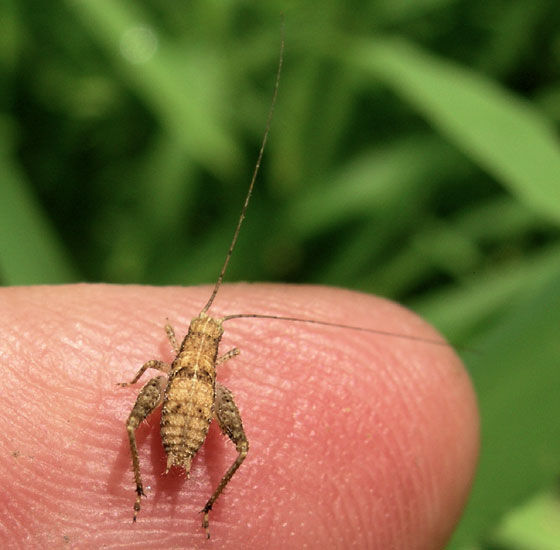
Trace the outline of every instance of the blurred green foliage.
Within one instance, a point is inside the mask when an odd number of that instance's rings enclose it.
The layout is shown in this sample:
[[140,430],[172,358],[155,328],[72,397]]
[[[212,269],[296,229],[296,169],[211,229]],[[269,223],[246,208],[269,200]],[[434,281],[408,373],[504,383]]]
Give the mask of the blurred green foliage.
[[0,127],[0,280],[6,285],[90,281],[183,285],[214,281],[229,243],[257,153],[271,97],[279,49],[281,12],[285,14],[286,60],[272,132],[252,204],[226,280],[273,280],[337,285],[380,294],[404,302],[434,323],[453,341],[482,351],[465,356],[479,395],[483,424],[483,453],[472,499],[450,548],[560,548],[557,529],[544,540],[539,524],[545,514],[558,514],[558,500],[551,497],[560,469],[560,340],[556,334],[560,325],[560,4],[556,1],[402,0],[250,3],[237,0],[174,2],[165,1],[77,0],[39,5],[28,0],[5,0],[1,5],[0,68],[2,75]]

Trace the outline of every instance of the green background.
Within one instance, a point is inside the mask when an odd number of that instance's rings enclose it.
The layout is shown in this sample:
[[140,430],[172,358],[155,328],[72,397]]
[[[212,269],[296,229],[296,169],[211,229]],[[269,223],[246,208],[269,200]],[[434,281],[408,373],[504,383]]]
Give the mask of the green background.
[[280,44],[281,12],[285,20],[285,65],[271,136],[249,214],[226,280],[264,280],[329,284],[380,294],[403,302],[435,324],[454,343],[479,353],[463,353],[477,389],[482,417],[483,448],[478,476],[469,506],[450,549],[560,549],[560,501],[556,495],[560,465],[560,141],[560,5],[557,1],[405,0],[296,2],[190,1],[69,0],[57,3],[5,0],[0,5],[0,70],[2,75],[0,125],[0,280],[5,286],[79,281],[187,285],[214,281],[227,249],[257,154],[271,97]]

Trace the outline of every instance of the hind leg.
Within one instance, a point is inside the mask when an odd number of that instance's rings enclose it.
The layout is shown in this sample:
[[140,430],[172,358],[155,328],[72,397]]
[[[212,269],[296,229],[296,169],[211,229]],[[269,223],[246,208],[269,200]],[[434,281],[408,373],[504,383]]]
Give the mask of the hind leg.
[[137,494],[134,509],[133,521],[135,522],[136,518],[141,506],[141,496],[145,496],[142,483],[135,432],[142,421],[148,416],[160,405],[163,400],[167,380],[165,376],[159,376],[153,378],[146,383],[140,392],[133,408],[127,420],[126,425],[129,441]]
[[213,505],[233,476],[246,457],[249,446],[243,427],[241,417],[236,405],[235,405],[231,391],[217,381],[216,383],[215,416],[223,433],[228,436],[235,445],[238,455],[236,459],[222,478],[218,486],[202,510],[204,514],[203,519],[203,527],[206,531],[207,537],[210,538],[209,529],[209,513]]

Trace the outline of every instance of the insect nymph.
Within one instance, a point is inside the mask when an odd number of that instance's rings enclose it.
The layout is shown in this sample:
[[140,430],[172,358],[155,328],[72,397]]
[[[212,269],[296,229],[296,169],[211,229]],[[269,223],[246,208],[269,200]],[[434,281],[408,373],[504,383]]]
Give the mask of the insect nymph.
[[216,380],[216,365],[240,353],[236,348],[218,358],[218,347],[223,331],[222,324],[225,318],[215,319],[203,312],[190,322],[188,333],[179,347],[172,328],[167,324],[166,331],[177,356],[171,364],[155,360],[145,363],[130,384],[134,384],[147,368],[154,368],[167,373],[167,377],[159,376],[151,379],[142,389],[130,414],[126,424],[129,437],[137,494],[134,510],[134,522],[140,509],[141,498],[144,494],[136,444],[135,431],[139,424],[162,403],[161,428],[162,441],[167,457],[167,471],[173,466],[183,467],[188,476],[192,459],[205,440],[211,420],[215,417],[223,433],[229,436],[235,445],[238,453],[237,458],[223,477],[213,494],[204,507],[203,525],[209,538],[209,523],[208,516],[213,504],[247,455],[249,445],[243,429],[241,418],[230,391]]
[[166,325],[165,329],[176,356],[171,364],[156,360],[146,361],[131,382],[118,384],[123,387],[136,383],[147,369],[154,369],[164,372],[167,376],[160,375],[149,380],[142,388],[126,423],[130,446],[137,494],[134,506],[134,522],[141,507],[141,497],[145,496],[141,476],[135,433],[140,423],[162,404],[161,424],[161,438],[167,457],[167,471],[173,466],[183,467],[188,477],[192,459],[204,442],[212,419],[216,419],[221,429],[235,444],[238,455],[203,508],[203,526],[209,538],[209,511],[247,455],[249,445],[245,435],[240,415],[230,391],[216,380],[216,366],[239,353],[237,347],[222,356],[218,356],[218,348],[223,332],[223,322],[229,319],[249,316],[245,314],[214,318],[207,314],[219,290],[241,228],[260,166],[269,131],[278,89],[283,60],[284,43],[282,39],[280,55],[273,96],[263,139],[248,191],[235,232],[222,269],[210,298],[198,316],[191,321],[187,334],[179,346],[172,326]]

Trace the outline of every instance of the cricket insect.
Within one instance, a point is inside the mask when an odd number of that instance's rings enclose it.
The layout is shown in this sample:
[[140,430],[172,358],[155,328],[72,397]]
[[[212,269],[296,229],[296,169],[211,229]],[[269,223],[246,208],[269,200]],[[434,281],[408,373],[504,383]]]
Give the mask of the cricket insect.
[[133,519],[134,523],[141,508],[141,497],[145,495],[142,481],[135,433],[140,424],[158,407],[162,404],[160,432],[167,459],[166,474],[173,465],[184,468],[188,478],[192,459],[204,442],[212,419],[216,419],[222,432],[229,437],[236,447],[237,456],[202,509],[203,516],[202,525],[209,539],[209,514],[214,504],[246,457],[249,449],[249,444],[243,428],[241,416],[230,391],[216,380],[216,367],[240,353],[237,347],[218,357],[218,350],[223,331],[223,323],[232,319],[245,318],[271,319],[309,323],[369,332],[389,336],[406,338],[441,345],[449,345],[441,341],[411,336],[405,336],[379,330],[301,318],[248,313],[227,315],[217,319],[207,314],[222,284],[223,278],[235,247],[259,170],[267,140],[277,96],[283,62],[284,42],[282,38],[273,95],[261,145],[248,190],[235,231],[222,268],[208,302],[191,322],[186,335],[180,345],[171,326],[167,324],[164,329],[176,355],[171,364],[158,360],[150,360],[143,365],[131,381],[118,384],[121,388],[135,384],[147,369],[158,370],[166,374],[151,378],[141,390],[126,423],[136,488]]

